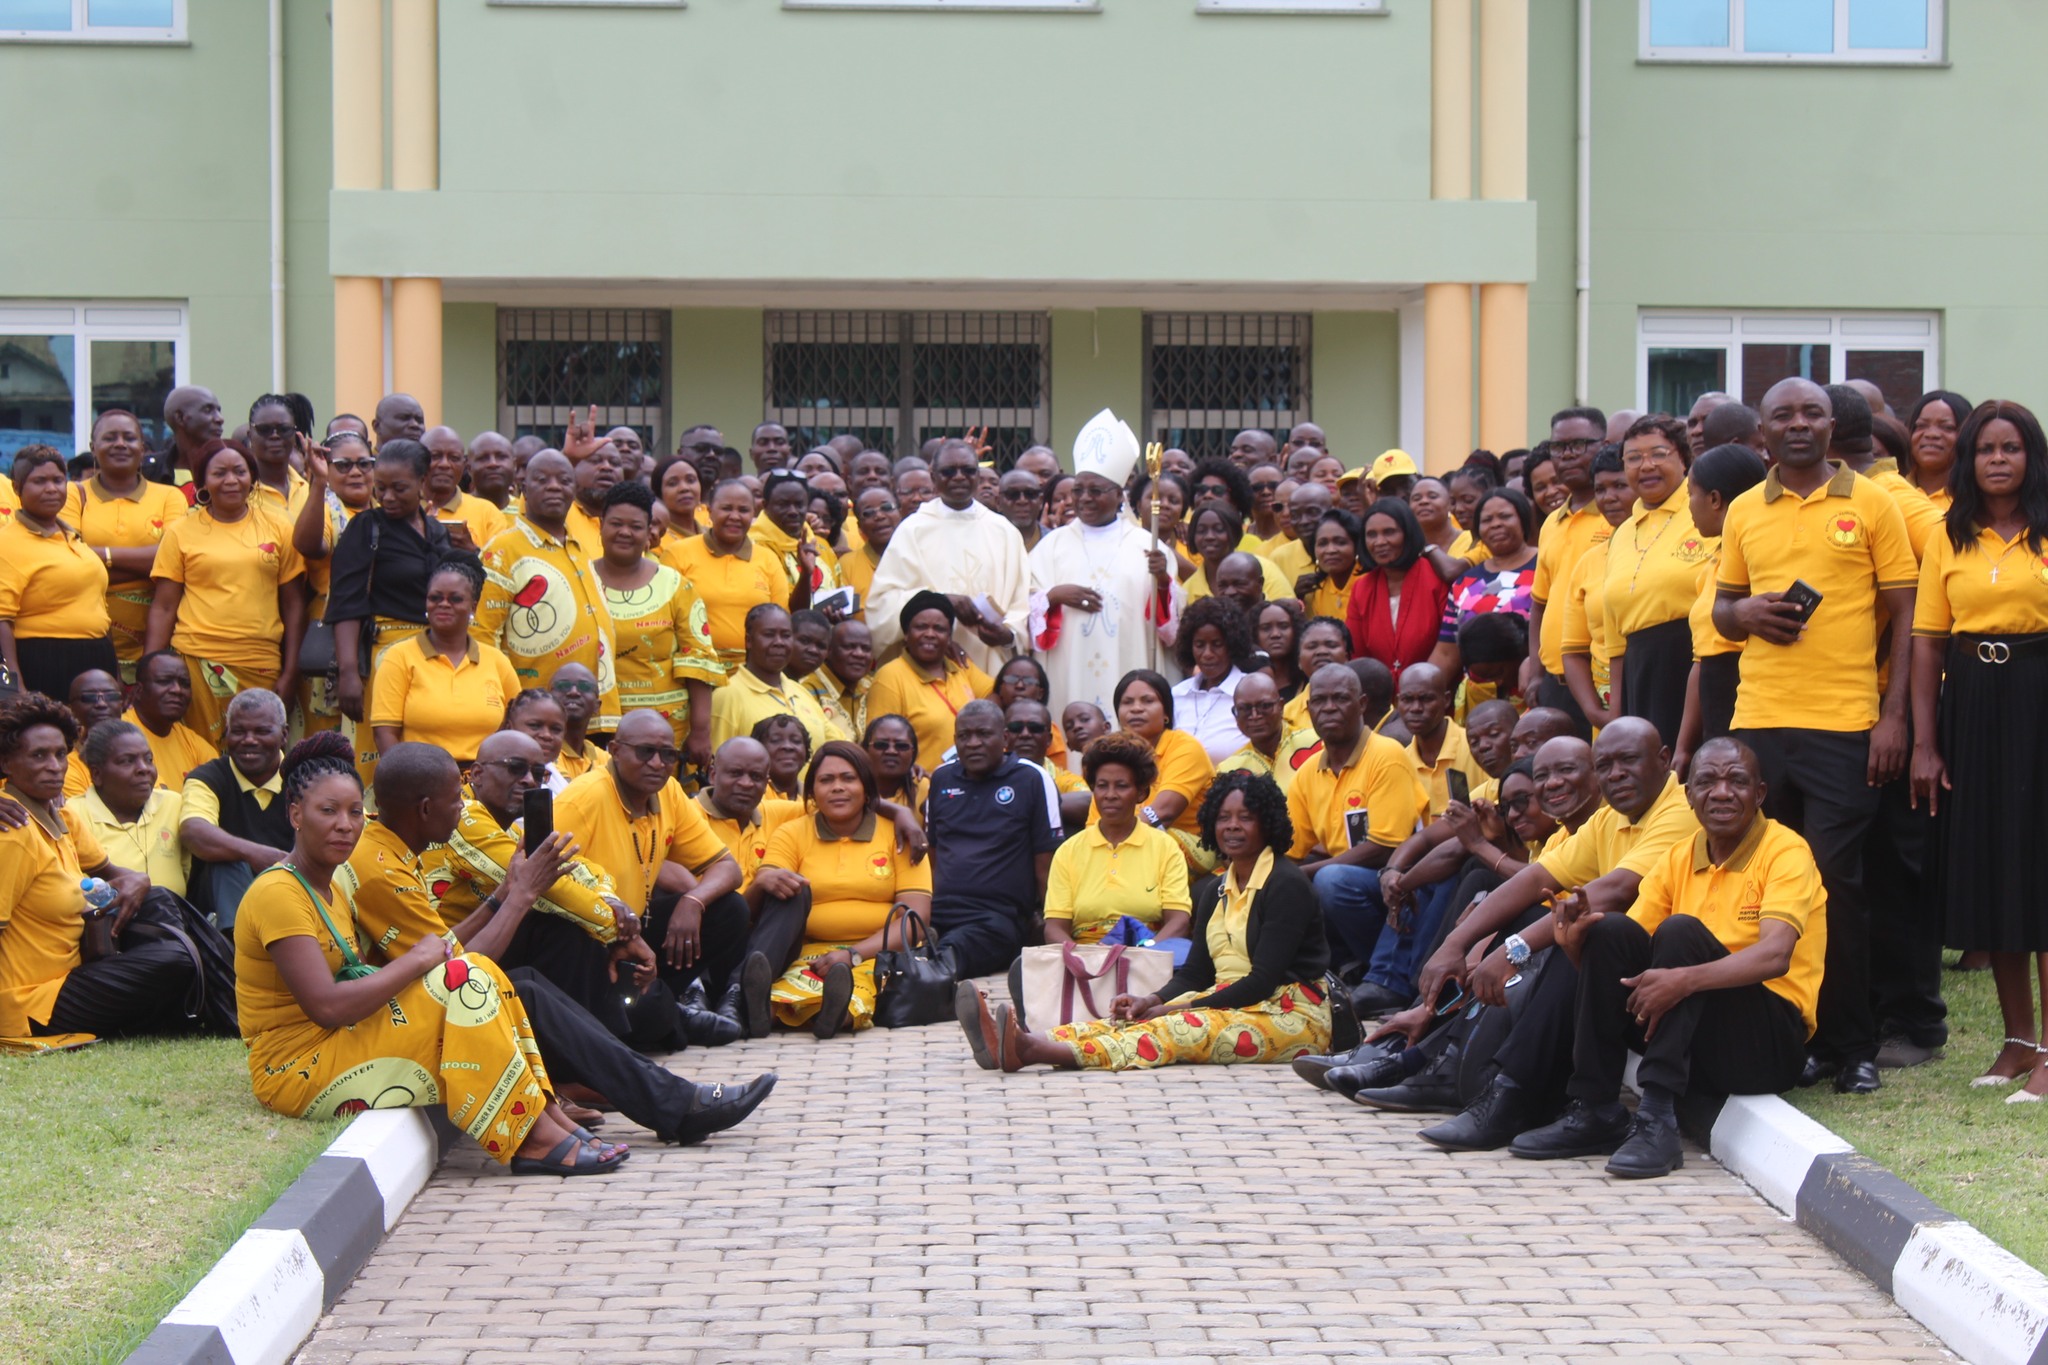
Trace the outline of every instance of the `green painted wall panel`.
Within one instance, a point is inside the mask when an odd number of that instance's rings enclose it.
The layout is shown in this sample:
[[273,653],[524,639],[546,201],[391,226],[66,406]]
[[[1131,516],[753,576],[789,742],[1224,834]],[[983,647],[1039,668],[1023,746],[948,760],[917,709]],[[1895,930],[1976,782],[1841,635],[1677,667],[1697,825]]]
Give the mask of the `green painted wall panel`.
[[1050,393],[1052,445],[1064,466],[1071,468],[1073,443],[1081,427],[1106,406],[1135,430],[1143,442],[1143,312],[1132,307],[1094,310],[1053,310],[1051,314]]
[[496,306],[488,303],[443,304],[443,422],[453,427],[466,441],[497,425]]
[[727,443],[745,453],[752,429],[763,420],[764,339],[762,311],[758,308],[676,309],[671,325],[672,406],[676,436],[690,426],[707,422],[719,428]]
[[1390,312],[1317,312],[1312,317],[1312,409],[1316,423],[1322,426],[1333,452],[1354,468],[1366,465],[1382,451],[1399,443],[1399,327],[1397,314]]

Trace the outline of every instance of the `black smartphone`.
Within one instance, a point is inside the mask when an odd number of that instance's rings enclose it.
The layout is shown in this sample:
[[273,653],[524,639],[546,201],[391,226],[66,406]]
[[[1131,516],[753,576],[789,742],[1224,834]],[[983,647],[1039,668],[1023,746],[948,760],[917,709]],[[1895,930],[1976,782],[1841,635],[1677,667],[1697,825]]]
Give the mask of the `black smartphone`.
[[1350,847],[1357,848],[1370,840],[1369,812],[1363,808],[1346,811],[1345,819],[1346,829]]
[[1802,623],[1809,622],[1823,599],[1823,595],[1802,579],[1794,581],[1782,594],[1782,600],[1794,604],[1799,610],[1799,618]]
[[552,793],[547,787],[536,787],[524,793],[522,807],[523,845],[526,855],[531,856],[554,832]]
[[1450,799],[1456,802],[1470,804],[1470,781],[1466,773],[1461,770],[1454,768],[1447,771],[1446,778]]

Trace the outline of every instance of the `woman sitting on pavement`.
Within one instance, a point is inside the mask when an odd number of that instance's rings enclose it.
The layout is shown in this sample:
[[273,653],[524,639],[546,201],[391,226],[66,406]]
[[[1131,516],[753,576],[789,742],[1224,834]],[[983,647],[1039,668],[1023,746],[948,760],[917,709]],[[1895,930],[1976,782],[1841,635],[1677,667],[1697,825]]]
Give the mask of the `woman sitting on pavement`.
[[1055,1027],[1042,1036],[1021,1031],[1011,1007],[980,1000],[977,1059],[986,1068],[1012,1072],[1026,1065],[1119,1070],[1186,1062],[1231,1063],[1284,1061],[1328,1046],[1331,1013],[1319,986],[1329,965],[1327,942],[1315,893],[1306,877],[1285,855],[1294,837],[1285,799],[1270,777],[1234,771],[1217,778],[1199,812],[1203,843],[1223,858],[1226,873],[1205,885],[1194,909],[1194,931],[1188,960],[1157,994],[1116,997],[1109,1019]]
[[1154,939],[1188,937],[1190,903],[1186,867],[1178,843],[1169,834],[1138,819],[1138,803],[1157,780],[1158,768],[1152,749],[1140,735],[1116,731],[1090,742],[1081,760],[1094,802],[1097,822],[1056,849],[1049,870],[1044,913],[1046,943],[1096,942],[1125,915],[1142,921],[1154,930]]

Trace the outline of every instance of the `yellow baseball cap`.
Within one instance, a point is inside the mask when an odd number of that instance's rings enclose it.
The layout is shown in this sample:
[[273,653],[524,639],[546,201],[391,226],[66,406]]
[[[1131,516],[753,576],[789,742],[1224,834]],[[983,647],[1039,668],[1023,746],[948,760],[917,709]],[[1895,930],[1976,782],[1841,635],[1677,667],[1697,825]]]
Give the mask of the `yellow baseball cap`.
[[1418,475],[1419,470],[1411,456],[1401,449],[1396,448],[1385,451],[1374,460],[1370,468],[1370,475],[1376,483],[1395,477]]

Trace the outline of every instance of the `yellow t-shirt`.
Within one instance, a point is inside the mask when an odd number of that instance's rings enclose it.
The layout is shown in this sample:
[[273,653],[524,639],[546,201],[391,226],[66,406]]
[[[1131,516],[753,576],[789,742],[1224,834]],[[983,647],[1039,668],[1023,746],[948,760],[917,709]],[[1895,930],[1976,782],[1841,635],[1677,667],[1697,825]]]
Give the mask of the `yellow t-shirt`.
[[79,966],[84,900],[81,884],[85,868],[98,867],[108,858],[84,819],[64,809],[55,815],[65,832],[56,835],[33,816],[23,827],[0,833],[0,1038],[27,1038],[30,1022],[47,1023],[67,975]]
[[603,589],[618,648],[616,665],[621,712],[654,709],[670,721],[679,743],[688,735],[691,720],[686,682],[695,681],[716,688],[724,682],[726,673],[712,644],[706,608],[679,571],[657,561],[653,578],[639,588],[623,590]]
[[[168,525],[189,515],[190,506],[178,489],[143,479],[130,495],[109,494],[93,479],[70,485],[64,516],[91,547],[128,548],[158,546]],[[106,600],[117,655],[126,664],[140,657],[153,585],[147,579],[108,584]]]
[[681,543],[670,562],[688,580],[705,606],[711,640],[727,669],[735,669],[745,660],[744,620],[751,607],[768,602],[787,608],[792,589],[776,555],[754,546],[750,559],[714,552],[708,536],[696,536]]
[[1743,642],[1731,641],[1720,634],[1712,620],[1712,609],[1717,596],[1716,582],[1719,559],[1718,548],[1715,556],[1700,566],[1696,597],[1689,616],[1695,660],[1742,652]]
[[1180,843],[1170,835],[1139,821],[1124,843],[1113,847],[1095,824],[1062,843],[1054,852],[1049,869],[1044,912],[1046,919],[1070,920],[1074,937],[1081,942],[1096,942],[1122,917],[1127,915],[1157,928],[1168,912],[1191,912],[1186,862]]
[[[847,555],[840,559],[840,569],[845,584],[855,589],[859,596],[861,609],[853,618],[864,620],[867,601],[870,595],[873,578],[879,563],[880,555],[870,546],[865,543],[852,547]],[[856,531],[850,516],[846,525],[850,537]]]
[[556,829],[572,832],[586,861],[610,874],[618,898],[637,914],[645,914],[662,862],[674,862],[698,874],[727,851],[711,828],[701,807],[686,797],[672,777],[652,800],[647,814],[636,818],[629,814],[608,768],[597,768],[570,782],[555,800]]
[[1608,540],[1613,530],[1591,500],[1575,512],[1568,503],[1547,516],[1539,527],[1538,555],[1531,600],[1545,609],[1540,629],[1539,648],[1543,668],[1553,676],[1561,678],[1567,613],[1554,608],[1558,602],[1568,602],[1579,564],[1594,545]]
[[866,701],[869,716],[901,714],[910,720],[919,742],[918,762],[928,773],[936,770],[953,744],[954,723],[960,708],[973,700],[989,696],[995,681],[972,663],[962,664],[947,659],[942,662],[940,675],[934,679],[905,656],[899,656],[876,670]]
[[1215,769],[1202,742],[1186,732],[1168,728],[1154,747],[1159,778],[1144,799],[1148,803],[1154,794],[1163,791],[1179,792],[1186,800],[1186,807],[1170,828],[1199,836],[1199,810],[1214,779]]
[[1471,753],[1464,728],[1455,721],[1447,721],[1445,734],[1434,765],[1423,764],[1415,742],[1412,738],[1404,749],[1427,793],[1427,820],[1433,821],[1442,815],[1451,800],[1448,775],[1453,768],[1463,773],[1468,781],[1468,795],[1488,780],[1488,776]]
[[1551,613],[1561,614],[1559,656],[1580,655],[1587,656],[1596,685],[1606,697],[1610,675],[1605,612],[1606,573],[1611,539],[1604,538],[1587,547],[1573,568],[1560,602],[1546,609],[1544,626],[1547,633]]
[[768,840],[783,824],[807,813],[805,803],[768,797],[759,803],[751,820],[743,826],[737,818],[725,814],[717,804],[710,787],[704,787],[693,798],[704,812],[711,828],[739,864],[742,875],[741,892],[751,889],[756,874],[767,853]]
[[727,683],[713,694],[711,743],[714,750],[732,737],[749,735],[757,722],[774,715],[792,715],[802,722],[810,735],[813,754],[826,740],[851,738],[830,722],[808,689],[784,676],[780,687],[771,687],[742,664],[733,671]]
[[1327,750],[1299,770],[1287,795],[1295,836],[1290,855],[1300,860],[1318,846],[1332,857],[1368,841],[1391,849],[1414,833],[1427,808],[1428,794],[1404,745],[1369,730],[1349,755],[1334,756]]
[[895,828],[870,813],[850,838],[832,835],[821,816],[786,821],[770,836],[761,864],[798,873],[810,883],[812,901],[804,935],[807,942],[841,944],[857,942],[881,930],[895,901],[906,892],[931,892],[930,862],[912,862],[907,853],[897,851]]
[[[462,524],[467,528],[471,539],[479,552],[511,526],[505,513],[486,500],[467,493],[460,493],[454,506],[433,509],[436,519],[444,524]],[[593,554],[599,553],[594,540],[589,547]]]
[[389,647],[374,675],[367,716],[370,727],[398,727],[403,741],[427,743],[446,750],[460,762],[474,761],[480,743],[499,728],[507,702],[521,689],[519,679],[507,657],[494,646],[468,641],[467,657],[453,665],[438,649],[430,649],[424,631]]
[[[234,929],[237,1013],[242,1037],[249,1044],[251,1069],[299,1056],[327,1032],[307,1017],[270,956],[269,948],[285,938],[309,937],[318,945],[331,970],[338,972],[346,960],[304,886],[287,868],[275,867],[258,875],[240,904]],[[333,899],[324,909],[335,930],[355,937],[351,947],[358,959],[377,965],[374,955],[368,954],[349,896],[344,869],[337,869],[332,885]]]
[[1700,535],[1690,514],[1688,483],[1684,482],[1654,510],[1637,501],[1630,519],[1615,528],[1609,544],[1603,606],[1610,659],[1626,654],[1626,636],[1649,627],[1687,618],[1695,601],[1698,569],[1714,557],[1719,538]]
[[142,729],[156,765],[158,784],[178,789],[192,770],[218,757],[218,751],[197,732],[181,723],[173,723],[169,734],[159,737],[144,724],[132,706],[120,718]]
[[1877,723],[1879,706],[1876,614],[1881,590],[1917,587],[1918,569],[1900,512],[1882,488],[1838,465],[1829,481],[1804,500],[1786,491],[1774,467],[1759,486],[1738,496],[1728,510],[1717,582],[1720,589],[1752,593],[1781,592],[1802,579],[1824,596],[1800,638],[1788,646],[1753,637],[1746,641],[1733,720],[1736,729],[1785,727],[1837,732],[1865,731]]
[[187,890],[191,858],[180,842],[179,827],[182,816],[182,801],[178,791],[159,785],[151,794],[137,820],[123,823],[106,805],[96,790],[90,790],[67,804],[67,811],[82,817],[114,866],[144,873],[153,885],[183,896]]
[[1487,557],[1488,552],[1473,531],[1461,530],[1452,542],[1447,552],[1451,559],[1471,561],[1475,563]]
[[108,568],[85,540],[61,522],[49,536],[33,531],[23,518],[15,516],[0,524],[0,621],[11,623],[16,638],[95,639],[107,636],[111,623],[106,603]]
[[553,769],[565,782],[572,781],[602,764],[606,757],[605,751],[585,740],[577,750],[572,750],[565,741],[553,765]]
[[1944,639],[1954,632],[1989,635],[2031,634],[2048,630],[2048,543],[2039,554],[2028,547],[2024,528],[2008,541],[1987,527],[1978,527],[1974,541],[1957,553],[1945,531],[1930,539],[1921,567],[1912,631],[1917,638]]
[[[501,824],[480,801],[468,800],[456,831],[447,844],[431,845],[421,857],[428,896],[440,921],[451,931],[504,882],[512,859],[521,850],[521,836]],[[614,894],[611,879],[580,854],[532,909],[556,915],[575,923],[598,942],[612,943],[618,935],[612,907],[601,898]]]
[[267,673],[279,667],[283,625],[278,602],[280,587],[304,575],[304,563],[291,543],[291,528],[269,504],[253,500],[241,520],[222,524],[204,507],[167,526],[155,560],[152,577],[182,583],[184,590],[170,644],[183,655]]
[[1774,919],[1790,924],[1799,934],[1787,972],[1762,984],[1800,1009],[1809,1038],[1815,1030],[1827,939],[1825,887],[1808,844],[1790,828],[1759,815],[1724,865],[1711,864],[1705,831],[1673,843],[1642,881],[1629,916],[1651,932],[1670,915],[1687,915],[1699,920],[1732,955],[1756,944],[1763,920]]
[[598,684],[599,712],[588,728],[599,733],[615,728],[619,714],[613,626],[601,588],[589,567],[590,555],[572,532],[567,540],[558,540],[523,519],[491,541],[482,556],[487,581],[470,632],[478,642],[502,648],[524,686],[547,686],[557,669],[572,662],[590,669]]
[[596,558],[602,555],[602,536],[600,519],[586,511],[580,504],[572,503],[565,517],[565,528],[568,538],[576,542],[587,557]]
[[1611,807],[1603,805],[1576,831],[1546,850],[1538,860],[1546,872],[1564,888],[1577,888],[1620,868],[1645,877],[1667,850],[1698,832],[1700,827],[1687,801],[1685,790],[1675,776],[1668,776],[1665,785],[1638,823],[1631,823]]
[[1318,755],[1320,744],[1312,729],[1293,729],[1283,734],[1273,760],[1269,760],[1249,742],[1216,765],[1216,775],[1240,770],[1271,777],[1284,793],[1289,790],[1299,769]]

